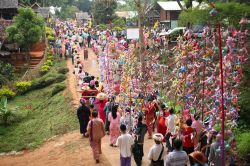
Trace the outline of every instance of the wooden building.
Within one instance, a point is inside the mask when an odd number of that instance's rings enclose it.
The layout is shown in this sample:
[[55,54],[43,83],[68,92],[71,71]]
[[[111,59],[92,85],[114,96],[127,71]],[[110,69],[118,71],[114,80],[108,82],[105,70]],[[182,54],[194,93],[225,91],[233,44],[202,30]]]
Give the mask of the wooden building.
[[[172,29],[178,26],[178,20],[179,14],[180,14],[182,10],[177,1],[169,1],[163,2],[159,1],[158,3],[157,1],[157,9],[158,9],[160,13],[160,17],[159,22],[160,20],[161,25],[165,25],[165,27],[169,29],[170,28]],[[194,6],[192,7],[196,7],[200,4],[198,2],[194,1],[193,1],[192,5]],[[181,3],[184,7],[185,6],[184,1],[181,1]]]
[[18,0],[0,0],[0,18],[7,20],[12,20],[15,15],[17,14],[18,4]]

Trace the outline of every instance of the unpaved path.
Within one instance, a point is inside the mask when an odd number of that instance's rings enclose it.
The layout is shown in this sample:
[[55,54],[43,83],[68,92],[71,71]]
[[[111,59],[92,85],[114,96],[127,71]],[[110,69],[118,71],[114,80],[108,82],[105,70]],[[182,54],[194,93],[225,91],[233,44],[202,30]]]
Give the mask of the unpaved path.
[[[0,166],[91,166],[95,165],[102,166],[119,166],[120,161],[119,152],[119,148],[109,147],[109,136],[105,136],[102,142],[102,148],[103,154],[101,155],[100,164],[96,164],[92,156],[92,152],[87,138],[82,138],[78,130],[73,132],[69,133],[62,136],[58,136],[51,139],[45,143],[39,148],[33,151],[29,152],[24,152],[24,154],[17,156],[6,156],[0,157]],[[68,74],[67,85],[69,89],[72,94],[72,102],[74,107],[78,107],[80,97],[80,93],[78,91],[77,82],[73,73],[73,67],[71,59],[67,60],[67,65],[70,70]],[[87,61],[84,61],[84,69],[89,73],[98,77],[99,75],[98,66],[96,56],[90,48],[89,51],[89,57]],[[147,159],[148,149],[152,146],[153,142],[152,140],[145,139],[145,144],[144,151],[145,155],[143,159],[143,166],[149,165],[149,161]],[[135,166],[134,160],[132,158],[132,165]],[[81,54],[81,59],[83,59],[83,54]]]

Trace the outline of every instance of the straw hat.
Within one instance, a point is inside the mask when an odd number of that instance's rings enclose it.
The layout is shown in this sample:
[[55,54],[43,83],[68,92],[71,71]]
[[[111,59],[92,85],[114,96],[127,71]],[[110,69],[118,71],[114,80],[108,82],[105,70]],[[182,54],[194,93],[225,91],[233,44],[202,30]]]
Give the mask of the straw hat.
[[157,141],[161,141],[159,142],[163,141],[164,138],[162,134],[160,133],[156,133],[153,135],[153,139]]
[[194,160],[200,164],[205,164],[207,162],[207,158],[206,157],[203,153],[199,151],[196,151],[194,152],[190,154],[189,154]]
[[97,97],[95,97],[99,100],[105,100],[107,98],[106,94],[102,93],[97,94]]

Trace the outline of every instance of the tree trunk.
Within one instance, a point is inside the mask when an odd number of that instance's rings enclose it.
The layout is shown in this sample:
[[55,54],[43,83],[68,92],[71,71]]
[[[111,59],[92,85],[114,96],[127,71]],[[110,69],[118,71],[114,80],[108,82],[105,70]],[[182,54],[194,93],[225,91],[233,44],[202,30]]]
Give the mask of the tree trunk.
[[181,10],[185,10],[183,6],[180,1],[181,0],[176,0],[181,9]]

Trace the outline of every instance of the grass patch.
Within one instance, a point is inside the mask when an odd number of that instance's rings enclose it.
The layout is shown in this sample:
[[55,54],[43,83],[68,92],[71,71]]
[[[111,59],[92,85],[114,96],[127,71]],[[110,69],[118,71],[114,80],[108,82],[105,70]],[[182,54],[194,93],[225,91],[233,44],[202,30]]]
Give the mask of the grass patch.
[[[37,147],[43,143],[47,139],[55,135],[63,134],[69,132],[78,128],[78,123],[74,109],[71,104],[71,97],[67,96],[65,97],[62,91],[58,92],[53,96],[51,96],[51,92],[55,86],[53,84],[49,86],[39,90],[35,90],[31,91],[24,95],[20,96],[16,96],[13,100],[9,101],[9,107],[18,106],[20,110],[19,112],[21,119],[18,121],[6,127],[0,125],[0,152],[7,152],[15,150],[18,151],[26,149],[32,149]],[[55,66],[54,68],[64,66],[61,63]],[[56,72],[56,69],[52,69],[50,73]],[[62,81],[61,85],[65,83]]]

